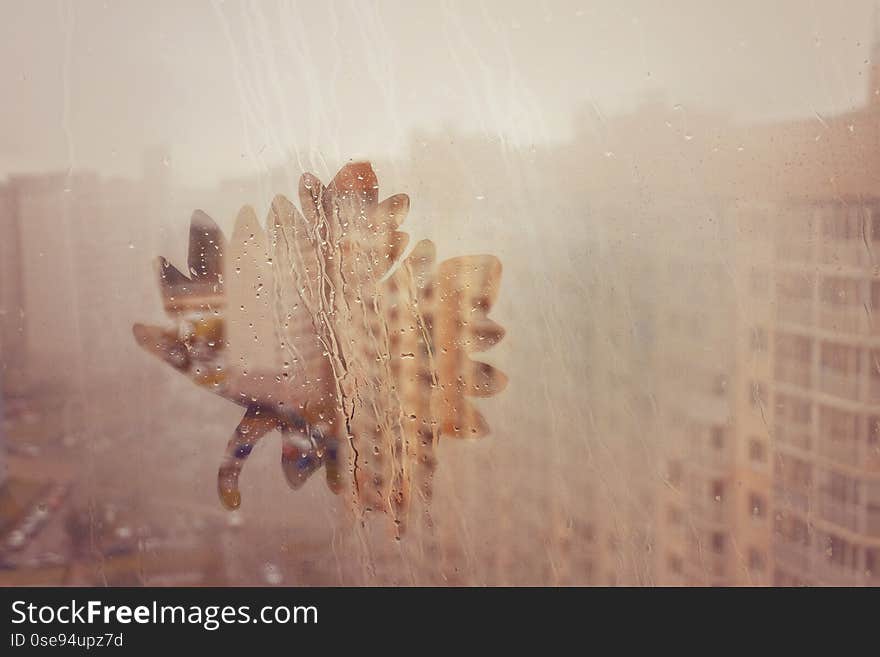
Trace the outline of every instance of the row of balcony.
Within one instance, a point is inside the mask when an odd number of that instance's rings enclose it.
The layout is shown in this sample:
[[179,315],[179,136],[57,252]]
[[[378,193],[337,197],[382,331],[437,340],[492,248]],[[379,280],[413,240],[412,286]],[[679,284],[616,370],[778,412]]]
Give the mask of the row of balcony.
[[794,447],[799,450],[805,452],[809,452],[813,444],[811,428],[809,424],[797,424],[793,423],[777,422],[775,426],[774,437],[776,442]]
[[850,440],[833,440],[824,435],[817,440],[813,431],[809,425],[787,424],[781,422],[776,424],[774,436],[777,444],[781,447],[791,447],[807,455],[815,453],[822,459],[835,464],[857,468],[866,472],[880,472],[880,450],[868,445],[865,440],[854,437]]
[[814,327],[833,333],[868,336],[880,336],[880,310],[869,313],[864,305],[846,304],[831,304],[819,302],[814,303],[808,299],[778,298],[776,306],[777,320],[782,323],[787,323],[807,327]]
[[832,561],[824,551],[819,550],[817,546],[795,542],[788,542],[777,538],[773,547],[774,556],[778,566],[801,579],[817,580],[819,584],[828,585],[855,586],[880,586],[880,573],[869,570],[864,556],[860,554],[860,563],[855,567]]
[[774,365],[774,374],[777,381],[809,390],[816,389],[831,396],[846,400],[880,406],[880,376],[873,374],[866,376],[859,372],[844,372],[826,367],[818,367],[814,373],[811,362],[778,358]]
[[776,506],[781,510],[794,510],[806,515],[810,510],[810,504],[811,496],[810,491],[793,486],[787,486],[778,480],[774,482],[774,497]]
[[880,262],[880,247],[869,250],[861,239],[842,240],[819,239],[807,241],[781,241],[777,243],[776,256],[782,262],[810,264],[825,264],[834,266],[855,267],[864,267]]
[[827,492],[817,492],[793,486],[787,486],[779,481],[773,481],[775,507],[781,511],[795,511],[806,517],[811,511],[818,511],[818,515],[822,520],[866,537],[873,539],[880,538],[880,507],[864,503],[848,503],[833,497]]

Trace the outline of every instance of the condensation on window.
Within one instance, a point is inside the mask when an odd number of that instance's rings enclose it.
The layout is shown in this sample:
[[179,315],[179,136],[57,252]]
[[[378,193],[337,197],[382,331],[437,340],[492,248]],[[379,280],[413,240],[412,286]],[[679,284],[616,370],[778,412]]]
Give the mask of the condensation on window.
[[771,16],[759,2],[558,2],[540,3],[172,3],[7,3],[1,8],[4,97],[0,114],[0,585],[442,585],[759,586],[880,585],[880,285],[880,186],[880,16],[872,1],[779,3]]

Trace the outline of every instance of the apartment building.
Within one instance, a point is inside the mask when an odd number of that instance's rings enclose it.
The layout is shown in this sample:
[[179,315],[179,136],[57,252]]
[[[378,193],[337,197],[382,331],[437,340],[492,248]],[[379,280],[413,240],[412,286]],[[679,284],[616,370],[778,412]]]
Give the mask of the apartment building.
[[[602,238],[608,258],[602,262],[610,284],[599,281],[594,293],[605,294],[594,384],[598,439],[623,449],[635,432],[645,436],[664,471],[642,467],[630,456],[617,458],[628,486],[653,486],[654,521],[643,525],[654,559],[646,579],[664,585],[878,585],[880,534],[880,347],[876,309],[880,308],[880,77],[875,46],[867,105],[837,116],[750,126],[725,125],[719,116],[676,133],[675,112],[652,106],[607,128],[608,133],[606,177],[593,191],[597,215],[614,226]],[[634,546],[622,547],[616,539],[602,542],[605,563],[632,557]],[[601,521],[603,532],[613,536],[624,515],[613,513]],[[632,400],[647,391],[652,406],[642,408]]]
[[774,546],[774,584],[880,585],[880,376],[878,342],[874,311],[880,307],[880,286],[876,266],[880,236],[880,201],[867,188],[862,196],[806,202],[792,207],[790,218],[797,220],[798,231],[788,222],[778,224],[773,292],[777,313],[772,338],[774,344],[772,394],[774,421],[773,464]]

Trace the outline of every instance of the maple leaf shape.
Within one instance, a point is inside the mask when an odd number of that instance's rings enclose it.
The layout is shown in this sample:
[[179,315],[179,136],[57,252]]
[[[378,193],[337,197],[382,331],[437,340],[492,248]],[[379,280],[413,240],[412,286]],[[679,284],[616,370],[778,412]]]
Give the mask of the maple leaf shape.
[[280,194],[273,200],[264,229],[249,206],[241,209],[228,245],[216,223],[199,210],[192,215],[187,276],[161,257],[157,266],[166,313],[176,321],[172,329],[136,324],[132,329],[139,344],[201,385],[246,407],[246,413],[230,440],[218,474],[218,493],[225,506],[234,509],[242,503],[237,480],[256,441],[277,428],[282,434],[282,468],[290,487],[299,488],[319,467],[325,466],[327,485],[336,493],[349,488],[355,505],[387,511],[401,524],[415,488],[430,497],[435,448],[440,436],[477,437],[488,434],[488,425],[467,398],[490,396],[504,389],[506,377],[490,365],[471,359],[470,354],[490,348],[505,335],[502,328],[487,317],[500,289],[501,263],[492,255],[464,256],[437,263],[433,243],[423,239],[402,259],[409,236],[398,229],[409,211],[409,198],[401,193],[379,202],[376,175],[368,162],[346,165],[326,187],[312,174],[302,175],[299,190],[301,210]]

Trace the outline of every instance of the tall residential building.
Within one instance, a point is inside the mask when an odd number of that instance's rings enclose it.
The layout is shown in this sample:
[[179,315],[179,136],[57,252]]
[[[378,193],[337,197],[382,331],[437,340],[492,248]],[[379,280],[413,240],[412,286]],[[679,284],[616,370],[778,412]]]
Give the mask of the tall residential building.
[[760,127],[753,136],[770,150],[773,189],[763,202],[744,202],[738,212],[742,224],[750,227],[751,265],[741,272],[744,305],[751,311],[744,324],[760,346],[743,383],[759,391],[759,415],[740,439],[739,461],[753,501],[744,512],[766,505],[773,525],[765,528],[766,582],[778,585],[880,585],[880,354],[875,313],[880,307],[880,131],[880,105],[876,101],[880,80],[880,38],[873,49],[866,106],[838,116]]
[[[598,419],[594,437],[621,476],[605,485],[608,498],[617,502],[600,522],[606,583],[708,585],[878,585],[880,575],[880,341],[875,313],[880,307],[880,141],[880,39],[870,69],[868,103],[842,115],[740,127],[719,117],[688,117],[654,105],[633,116],[602,122],[602,132],[588,141],[607,161],[595,167],[606,175],[590,189],[592,209],[606,229],[595,238],[604,256],[592,292],[599,300],[599,330],[593,337],[592,393]],[[635,498],[642,487],[652,492],[647,501],[626,507],[620,501]]]
[[880,283],[876,268],[880,235],[880,198],[866,189],[863,195],[814,200],[792,207],[791,218],[797,220],[797,232],[791,222],[779,225],[771,293],[777,312],[772,332],[773,504],[775,513],[774,550],[774,583],[880,585],[880,355],[874,311],[880,310]]

